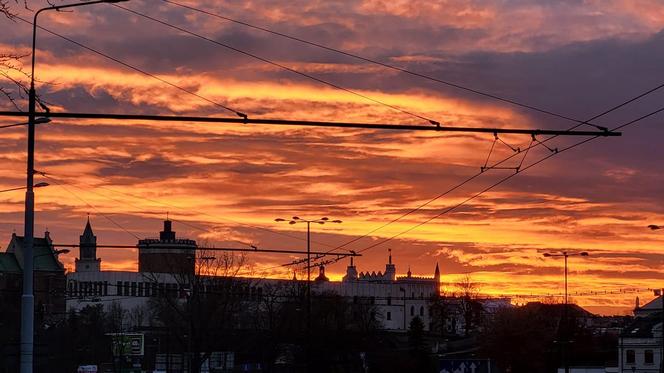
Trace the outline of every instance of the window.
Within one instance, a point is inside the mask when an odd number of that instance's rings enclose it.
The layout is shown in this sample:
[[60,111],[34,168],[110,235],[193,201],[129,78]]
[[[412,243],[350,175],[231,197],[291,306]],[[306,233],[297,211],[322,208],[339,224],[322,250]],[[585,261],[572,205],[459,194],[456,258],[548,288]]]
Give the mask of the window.
[[116,286],[116,295],[122,295],[122,283],[121,281],[117,281]]
[[125,281],[124,284],[124,296],[129,296],[130,294],[130,283],[127,281]]
[[419,315],[422,316],[424,316],[424,308],[425,307],[421,306],[419,311]]
[[653,350],[645,350],[644,354],[644,358],[645,364],[654,364],[654,357]]
[[388,321],[391,320],[391,312],[388,311],[386,315],[386,318]]
[[150,292],[151,284],[147,282],[145,282],[144,285],[144,296],[149,297],[150,297]]
[[410,311],[410,315],[413,316],[414,316],[414,306],[411,306]]
[[103,295],[106,296],[108,296],[108,281],[104,281]]
[[392,296],[388,296],[387,299],[387,305],[391,305],[392,304],[391,297]]
[[627,350],[626,353],[626,363],[629,364],[634,364],[635,362],[635,351],[633,350]]
[[137,295],[140,297],[144,296],[143,295],[143,282],[138,282],[137,285],[138,286],[137,291]]

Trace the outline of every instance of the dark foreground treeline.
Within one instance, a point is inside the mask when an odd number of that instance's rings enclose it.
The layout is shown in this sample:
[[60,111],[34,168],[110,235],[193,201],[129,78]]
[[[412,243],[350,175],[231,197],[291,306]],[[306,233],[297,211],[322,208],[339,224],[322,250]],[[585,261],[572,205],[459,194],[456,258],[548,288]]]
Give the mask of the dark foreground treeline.
[[[472,330],[456,335],[445,329],[446,310],[431,311],[431,331],[427,331],[419,317],[410,322],[408,333],[387,332],[381,329],[381,317],[372,303],[345,298],[334,294],[321,294],[311,297],[311,319],[307,318],[308,303],[302,289],[294,289],[291,296],[263,293],[251,299],[232,296],[233,292],[221,289],[213,294],[175,294],[150,300],[147,307],[123,309],[116,303],[104,306],[98,303],[64,315],[38,318],[35,359],[37,372],[75,372],[79,365],[92,364],[114,372],[126,371],[133,364],[139,364],[144,371],[154,371],[157,354],[179,355],[191,372],[198,372],[204,361],[215,351],[233,351],[235,371],[304,372],[307,365],[316,372],[439,372],[443,359],[492,359],[494,364],[494,372],[553,373],[563,362],[563,341],[568,340],[567,357],[571,365],[614,365],[617,358],[617,325],[601,328],[593,327],[586,315],[572,311],[563,324],[562,306],[537,304],[501,310],[489,317],[479,312],[468,317],[474,317]],[[18,372],[18,311],[0,306],[0,345],[1,359],[0,372]],[[145,337],[144,357],[131,359],[113,356],[111,333],[143,333]],[[180,367],[171,367],[173,371],[181,371]]]

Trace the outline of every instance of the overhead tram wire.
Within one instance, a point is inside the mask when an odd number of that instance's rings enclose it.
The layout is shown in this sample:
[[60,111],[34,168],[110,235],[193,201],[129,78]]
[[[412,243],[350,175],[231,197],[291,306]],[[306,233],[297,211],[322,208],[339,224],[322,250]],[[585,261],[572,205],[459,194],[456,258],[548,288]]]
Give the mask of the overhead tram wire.
[[[552,153],[530,164],[517,173],[513,173],[494,183],[461,202],[448,208],[433,216],[407,229],[360,250],[356,250],[356,252],[361,253],[386,243],[436,219],[460,207],[509,180],[522,172],[527,170],[557,155],[598,138],[599,137],[592,137],[583,140],[561,149],[557,152]],[[610,131],[616,131],[650,117],[664,111],[664,106],[663,108],[658,109],[612,129]]]
[[130,231],[106,214],[101,211],[81,197],[72,191],[67,188],[56,179],[43,172],[35,172],[50,180],[67,192],[85,204],[89,207],[93,209],[99,214],[126,233],[138,240],[141,239],[137,235]]
[[132,9],[113,3],[112,5],[133,14],[174,29],[184,33],[209,42],[227,49],[236,52],[282,69],[306,78],[356,96],[399,112],[425,121],[433,125],[439,126],[440,122],[416,113],[403,109],[399,107],[371,97],[353,90],[297,70],[271,60],[243,50],[197,33],[156,18]]
[[[111,59],[117,62],[127,66],[133,69],[137,69],[132,66],[124,63],[114,58],[104,54],[84,45],[73,40],[53,32],[42,27],[39,28],[41,29],[78,45],[84,48],[99,54],[103,56]],[[131,12],[151,19],[151,17],[147,16],[120,6],[117,6]],[[537,143],[532,146],[537,146],[557,136],[557,135],[543,141]],[[178,27],[166,24],[168,23],[154,19],[157,23],[158,22],[162,23],[171,27]],[[579,120],[574,120],[575,122],[579,122],[579,126],[583,124],[588,124],[589,121],[583,122],[577,121]],[[23,21],[30,24],[30,22],[18,17]],[[238,112],[231,109],[236,115]],[[516,155],[512,155],[511,157],[507,157],[509,159]],[[165,82],[170,85],[173,83]],[[183,28],[181,31],[186,32]],[[216,41],[210,40],[212,43]],[[427,117],[423,119],[429,120]],[[242,51],[237,50],[241,53]],[[577,128],[577,126],[572,128]],[[494,168],[497,164],[493,166]],[[295,71],[293,72],[300,73]],[[237,114],[240,116],[242,115]],[[161,79],[162,78],[156,78]],[[604,127],[598,127],[603,128]],[[208,40],[210,39],[205,39]]]
[[[139,196],[109,188],[104,186],[82,183],[89,186],[88,191],[113,201],[122,203],[135,208],[140,209],[140,207],[125,201],[121,201],[99,192],[92,190],[97,188],[106,190],[110,192],[130,197],[139,200],[143,200],[167,207],[174,208],[180,210],[189,210],[183,207],[145,197]],[[216,216],[203,212],[198,213],[216,219],[221,219],[246,228],[259,231],[301,241],[307,241],[304,238],[258,226],[240,222],[228,218]],[[195,225],[183,220],[170,219],[172,220],[199,230],[211,233],[217,232]],[[60,182],[83,191],[83,188],[78,187],[72,183],[62,179],[62,175],[57,175],[60,177],[56,177],[50,172],[49,176],[56,179]],[[311,240],[311,242],[328,247],[334,247],[333,245]],[[234,240],[239,243],[248,246],[253,246],[250,243]]]
[[[247,119],[247,115],[241,112],[214,101],[187,89],[134,66],[119,59],[97,50],[84,44],[46,28],[38,25],[37,27],[41,30],[67,41],[89,51],[99,55],[124,66],[161,82],[212,104],[220,107],[235,114],[243,119]],[[233,223],[260,230],[270,233],[284,236],[298,240],[305,240],[303,238],[272,230],[265,228],[254,226],[224,218],[224,220],[232,221]],[[28,24],[32,25],[33,23],[19,16],[16,16],[16,18]],[[328,247],[332,247],[333,245],[326,244],[319,242],[315,242]],[[183,208],[171,205],[168,206],[181,209]],[[152,202],[159,203],[153,200],[152,200]]]
[[[345,243],[337,247],[330,252],[343,248],[368,236],[394,223],[395,223],[427,206],[477,178],[487,171],[495,168],[501,165],[524,152],[527,154],[532,148],[542,145],[546,147],[546,143],[560,136],[558,135],[553,135],[541,141],[533,142],[526,148],[520,152],[514,153],[489,167],[485,167],[479,172],[473,175],[440,194],[434,197],[420,205],[404,213],[398,217],[362,235],[352,239]],[[565,131],[566,132],[572,131],[584,124],[585,124],[611,113],[639,100],[644,97],[664,88],[664,83],[661,83],[656,86],[644,92],[622,102],[602,112],[595,115],[589,119],[581,123],[576,124]],[[612,132],[623,127],[619,127],[606,132]]]
[[[78,195],[64,186],[66,184],[75,188],[80,189],[73,185],[62,180],[53,177],[43,172],[39,172],[40,175],[51,180],[57,185],[70,194],[84,203],[113,224],[139,241],[140,237],[130,231],[106,214],[102,212],[95,206],[88,202]],[[253,249],[237,249],[229,248],[201,247],[197,250],[206,251],[218,251],[231,252],[235,251],[242,252],[270,254],[271,253],[305,254],[307,252],[292,250],[279,250],[261,249],[241,241],[233,240],[239,243],[253,247]],[[137,248],[133,245],[98,245],[99,248],[109,248],[124,249]],[[265,275],[261,278],[267,278],[267,271],[285,267],[281,264],[273,266],[259,269]],[[53,244],[57,247],[77,247],[80,245],[73,245]],[[254,270],[241,273],[242,275],[253,274]],[[110,199],[117,202],[116,200],[98,193],[93,193]],[[210,232],[212,231],[190,225],[195,228]],[[349,253],[340,253],[341,256],[347,257]],[[188,225],[181,221],[179,222]]]
[[[95,49],[68,37],[38,25],[37,27],[41,30],[74,44],[80,47],[128,68],[159,81],[174,88],[193,96],[205,101],[213,105],[235,114],[239,117],[246,119],[248,117],[247,114],[208,98],[193,91],[178,85],[149,72],[132,65],[117,58]],[[17,15],[16,18],[30,25],[33,23]]]
[[241,21],[206,10],[174,1],[170,0],[161,0],[167,3],[190,10],[244,26],[265,32],[285,38],[346,56],[406,74],[438,83],[475,94],[496,100],[551,116],[577,123],[588,125],[601,130],[605,130],[607,128],[585,121],[581,121],[577,119],[534,106],[469,87],[456,83],[427,75],[366,57],[361,56],[357,54],[330,47],[319,43],[313,42],[294,36],[272,30]]

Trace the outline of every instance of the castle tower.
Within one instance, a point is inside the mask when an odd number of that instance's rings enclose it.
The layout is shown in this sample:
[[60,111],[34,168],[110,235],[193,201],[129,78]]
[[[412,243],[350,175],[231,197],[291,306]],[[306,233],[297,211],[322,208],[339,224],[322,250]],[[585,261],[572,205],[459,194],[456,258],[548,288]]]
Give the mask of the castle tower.
[[358,274],[355,266],[354,265],[353,257],[351,255],[350,260],[350,264],[347,268],[346,274],[342,279],[342,281],[356,281],[358,278]]
[[330,280],[326,277],[325,273],[325,269],[324,265],[320,265],[319,268],[319,273],[318,277],[313,281],[318,282],[327,282]]
[[392,262],[392,250],[388,249],[389,254],[388,263],[386,266],[385,272],[383,278],[390,281],[395,281],[396,279],[396,270],[395,266]]
[[176,238],[176,232],[172,230],[172,221],[168,219],[164,221],[164,230],[160,232],[159,238],[148,238],[140,240],[137,246],[139,250],[139,272],[170,273],[192,275],[195,273],[195,252],[197,247],[196,241],[182,238]]
[[96,257],[97,239],[92,230],[89,216],[84,231],[79,240],[79,258],[75,259],[75,272],[99,272],[100,270],[101,259]]

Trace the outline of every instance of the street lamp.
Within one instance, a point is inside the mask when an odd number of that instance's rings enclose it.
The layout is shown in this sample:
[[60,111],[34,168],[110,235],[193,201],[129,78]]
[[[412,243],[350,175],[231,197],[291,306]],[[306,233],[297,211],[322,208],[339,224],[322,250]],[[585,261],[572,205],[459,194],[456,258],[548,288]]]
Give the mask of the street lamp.
[[35,125],[39,122],[36,118],[35,66],[37,19],[42,12],[50,10],[57,10],[101,3],[113,3],[127,0],[99,0],[87,2],[57,5],[40,9],[34,13],[33,22],[31,68],[29,95],[27,150],[27,170],[25,204],[24,243],[23,286],[21,309],[21,326],[20,373],[31,373],[33,369],[34,335],[34,290],[33,286],[34,264],[33,252],[34,236],[34,196],[33,187],[34,165],[35,135]]
[[57,256],[61,254],[68,254],[70,251],[70,249],[60,249],[58,250],[54,250],[51,252],[46,253],[38,255],[33,256],[33,258],[38,258],[38,257],[54,255]]
[[567,328],[568,296],[568,257],[573,256],[580,256],[585,257],[589,256],[589,253],[584,251],[582,252],[575,252],[562,251],[553,253],[547,252],[542,255],[545,257],[564,257],[564,297],[563,320],[563,325],[564,331],[563,336],[564,340],[562,341],[563,351],[563,359],[564,369],[565,373],[569,373],[569,364],[567,359],[567,355],[568,343]]
[[[17,188],[13,188],[2,190],[0,190],[0,193],[13,191],[26,189],[26,187],[15,187]],[[35,184],[34,183],[33,188],[39,188],[48,186],[51,184],[44,182],[40,182],[40,183]]]
[[[307,285],[306,289],[307,295],[307,338],[310,339],[311,323],[311,266],[310,229],[311,223],[323,224],[330,223],[342,223],[342,220],[331,220],[327,217],[323,217],[319,219],[315,219],[311,220],[307,219],[303,219],[297,216],[294,216],[290,219],[276,218],[274,222],[288,222],[288,224],[293,225],[300,223],[306,223],[307,227]],[[309,356],[307,356],[307,372],[309,369]]]
[[[0,129],[14,127],[18,126],[29,125],[29,122],[25,122],[21,123],[17,123],[8,125],[4,125],[0,126]],[[36,118],[34,123],[37,124],[47,123],[51,122],[51,119],[49,118],[39,117],[41,118]]]

